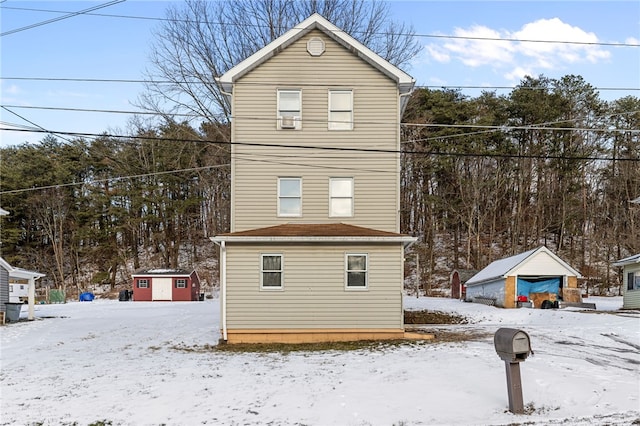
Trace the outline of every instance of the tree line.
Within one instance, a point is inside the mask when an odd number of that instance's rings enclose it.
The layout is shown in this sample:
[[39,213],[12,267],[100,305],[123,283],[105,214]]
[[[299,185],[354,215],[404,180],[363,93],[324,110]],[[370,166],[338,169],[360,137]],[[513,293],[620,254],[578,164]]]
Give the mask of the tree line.
[[[640,206],[628,202],[640,195],[640,98],[629,96],[609,102],[601,100],[598,91],[577,75],[556,79],[527,77],[506,96],[487,91],[476,97],[464,96],[460,91],[416,89],[404,114],[402,132],[401,205],[401,232],[420,237],[413,249],[420,255],[420,275],[425,283],[444,284],[452,268],[479,269],[494,260],[545,244],[582,273],[597,291],[620,285],[618,276],[610,265],[614,260],[640,251]],[[64,139],[48,135],[38,143],[2,148],[0,206],[11,213],[1,219],[2,256],[12,264],[44,272],[53,286],[83,289],[94,283],[121,284],[129,280],[130,273],[142,267],[177,267],[210,265],[215,252],[209,237],[229,230],[230,200],[230,154],[228,125],[204,123],[197,127],[167,120],[160,126],[135,125],[129,136]]]

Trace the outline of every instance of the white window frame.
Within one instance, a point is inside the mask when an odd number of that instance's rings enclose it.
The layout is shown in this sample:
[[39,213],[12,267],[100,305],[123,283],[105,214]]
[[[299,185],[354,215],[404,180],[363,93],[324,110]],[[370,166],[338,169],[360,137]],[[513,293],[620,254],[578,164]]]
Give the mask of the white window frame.
[[629,271],[627,274],[627,291],[636,291],[640,290],[640,284],[639,286],[640,276],[640,271]]
[[[368,253],[345,253],[344,261],[345,277],[344,275],[345,283],[345,290],[352,291],[364,291],[368,290],[369,266],[369,258]],[[349,256],[365,256],[365,270],[349,270]],[[365,286],[357,286],[349,285],[349,273],[365,273]]]
[[[262,253],[260,256],[260,289],[270,291],[282,291],[284,288],[284,257],[282,253]],[[264,270],[264,257],[280,257],[280,270]],[[280,286],[264,286],[264,273],[280,273]]]
[[186,289],[187,287],[187,280],[185,279],[176,279],[176,283],[175,284],[176,288],[182,289]]
[[[328,93],[328,130],[337,131],[349,131],[354,129],[354,113],[353,90],[349,89],[330,89]],[[332,100],[334,94],[350,94],[350,109],[342,109],[334,108]],[[346,113],[350,113],[350,120],[346,122],[337,120],[333,117],[333,113]]]
[[149,280],[147,279],[137,279],[137,283],[136,284],[137,288],[149,288]]
[[[353,217],[355,208],[354,206],[355,202],[354,187],[354,177],[330,177],[329,180],[329,217]],[[348,181],[350,184],[350,195],[348,196],[334,194],[333,189],[332,183],[338,181]],[[345,200],[347,199],[351,201],[350,212],[347,214],[337,214],[334,210],[333,205],[334,200]]]
[[[277,217],[302,217],[302,177],[278,177],[277,184]],[[281,194],[281,182],[286,180],[290,181],[297,180],[299,184],[299,196],[285,196]],[[281,199],[299,199],[299,213],[284,213],[281,208]]]
[[[300,130],[302,127],[302,91],[299,89],[277,89],[277,130]],[[298,95],[298,110],[285,110],[281,109],[281,95],[287,93],[289,94],[294,93]],[[283,117],[287,116],[293,117],[293,127],[287,127],[283,126]]]

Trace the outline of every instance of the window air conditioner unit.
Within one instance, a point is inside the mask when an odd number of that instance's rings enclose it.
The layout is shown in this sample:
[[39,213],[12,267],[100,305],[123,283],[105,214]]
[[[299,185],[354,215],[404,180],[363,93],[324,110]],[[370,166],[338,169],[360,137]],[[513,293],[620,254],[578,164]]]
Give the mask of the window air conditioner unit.
[[281,119],[281,123],[280,127],[283,129],[295,129],[296,127],[296,118],[298,117],[290,116],[282,116]]

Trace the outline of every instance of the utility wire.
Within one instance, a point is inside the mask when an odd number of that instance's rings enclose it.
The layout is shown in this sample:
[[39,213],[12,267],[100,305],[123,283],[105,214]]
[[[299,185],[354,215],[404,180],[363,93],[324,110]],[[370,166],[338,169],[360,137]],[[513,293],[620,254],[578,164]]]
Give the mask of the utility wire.
[[34,28],[55,22],[76,16],[83,14],[89,14],[89,12],[111,6],[126,1],[124,0],[114,0],[107,3],[91,7],[90,8],[75,12],[70,12],[66,15],[22,27],[4,32],[0,33],[0,37],[1,37],[19,32]]
[[[46,132],[48,132],[45,128],[22,116],[9,109],[5,106],[0,106],[3,109],[34,126],[37,128]],[[61,135],[58,135],[54,133],[48,133],[53,136],[57,136],[64,140],[68,141],[66,142],[71,142],[71,140]]]
[[[461,36],[430,34],[400,33],[385,32],[374,32],[373,34],[380,35],[407,36],[424,38],[473,40],[484,41],[518,42],[562,44],[589,45],[604,46],[627,47],[640,47],[640,44],[628,43],[598,42],[567,41],[561,40],[545,40],[523,39],[485,37]],[[88,15],[113,18],[136,19],[169,22],[176,22],[191,23],[199,25],[240,25],[266,29],[266,25],[252,24],[239,24],[223,22],[199,21],[140,16],[91,13],[86,13]],[[69,13],[65,11],[2,6],[0,9],[6,9],[55,13]],[[336,31],[340,33],[345,31]]]
[[[495,129],[496,130],[543,130],[566,131],[620,132],[638,132],[638,129],[589,128],[569,127],[548,127],[545,125],[529,125],[521,126],[499,125],[457,124],[416,123],[389,121],[353,121],[354,125],[384,125],[388,124],[412,127],[447,128]],[[106,110],[56,107],[22,106],[18,105],[0,105],[3,109],[12,108],[18,108],[48,110],[99,113],[136,114],[143,115],[158,115],[154,112],[140,111]],[[230,119],[240,121],[269,121],[275,123],[277,117],[230,116]],[[301,119],[302,123],[328,124],[333,121],[325,120]],[[203,117],[199,114],[173,113],[172,116],[184,117]],[[212,114],[212,117],[224,118],[224,114]],[[581,118],[570,120],[564,120],[553,123],[577,121]],[[624,114],[638,113],[639,111],[633,111]]]
[[[201,81],[190,81],[186,80],[182,81],[160,80],[128,79],[73,78],[37,77],[0,77],[0,80],[31,81],[45,81],[101,83],[127,83],[144,84],[148,83],[161,84],[205,84]],[[508,86],[467,85],[416,85],[415,89],[430,89],[434,90],[445,89],[455,90],[456,89],[509,90],[521,89],[524,90],[547,90],[555,88],[553,87]],[[593,87],[594,90],[603,91],[640,91],[640,87]],[[240,82],[234,84],[238,86],[277,85],[277,83],[263,82],[258,83]],[[303,83],[296,85],[302,87],[323,87],[327,84],[309,83]],[[356,85],[343,85],[347,87],[383,87],[376,84],[365,84],[359,83]]]
[[[271,148],[279,148],[326,151],[390,154],[396,155],[400,154],[463,157],[519,158],[594,161],[609,161],[613,160],[622,161],[640,162],[640,158],[619,158],[588,156],[547,155],[521,154],[507,154],[491,152],[450,152],[433,150],[429,151],[419,151],[384,149],[366,148],[353,148],[341,146],[298,145],[294,144],[228,141],[210,141],[199,139],[171,138],[164,137],[134,136],[107,134],[99,134],[76,132],[63,132],[55,131],[54,133],[76,136],[88,136],[130,140],[178,142],[189,143],[200,143]],[[493,126],[499,129],[528,129],[528,126]],[[0,128],[0,131],[26,131],[19,129],[14,129]],[[640,128],[629,131],[635,133],[640,133]],[[43,133],[44,131],[33,131],[37,133]],[[53,131],[45,131],[50,133]]]

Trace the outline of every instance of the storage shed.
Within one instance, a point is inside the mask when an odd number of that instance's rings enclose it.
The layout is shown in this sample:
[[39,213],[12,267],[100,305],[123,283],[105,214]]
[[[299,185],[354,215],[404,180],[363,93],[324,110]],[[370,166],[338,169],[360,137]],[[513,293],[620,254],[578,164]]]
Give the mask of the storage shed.
[[552,302],[565,299],[571,302],[581,302],[580,291],[577,287],[577,279],[581,277],[580,273],[544,246],[539,248],[493,262],[466,282],[466,300],[476,302],[493,304],[500,307],[509,308],[514,308],[523,303],[532,303],[533,307],[539,308],[545,300]]
[[141,270],[132,275],[133,301],[195,301],[199,300],[200,290],[200,281],[197,273],[194,269],[192,272],[182,269],[149,269],[145,270]]
[[640,309],[640,253],[620,260],[614,263],[612,266],[623,267],[623,309]]

